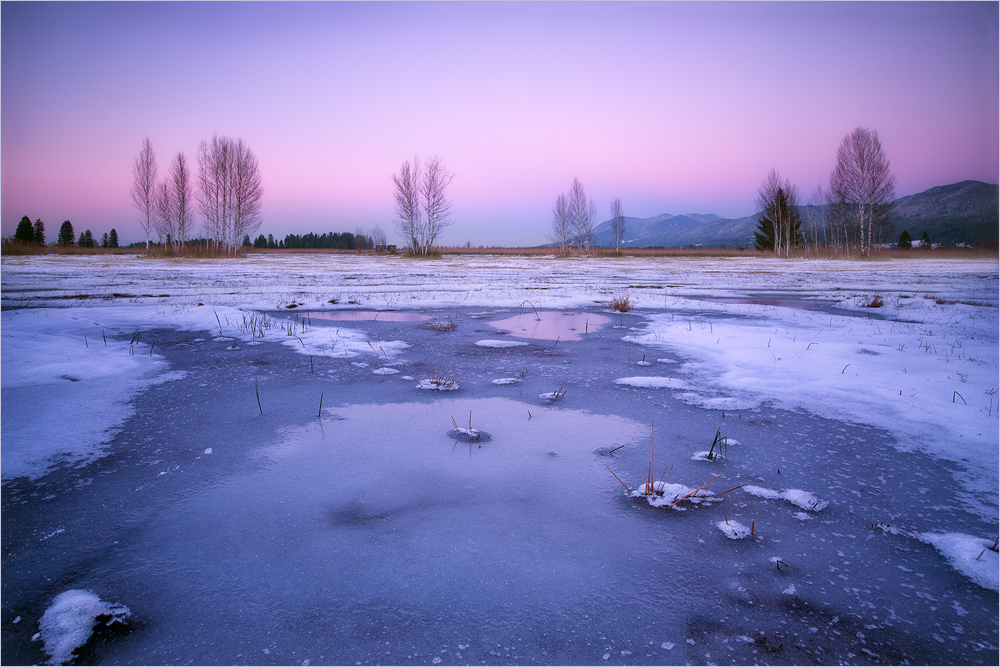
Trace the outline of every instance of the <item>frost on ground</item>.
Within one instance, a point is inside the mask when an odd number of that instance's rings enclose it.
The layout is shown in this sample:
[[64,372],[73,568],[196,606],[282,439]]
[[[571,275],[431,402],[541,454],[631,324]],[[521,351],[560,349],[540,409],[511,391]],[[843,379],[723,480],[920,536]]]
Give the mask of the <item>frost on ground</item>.
[[[0,635],[4,664],[42,663],[42,643],[29,641],[55,581],[77,589],[133,591],[125,602],[143,621],[143,631],[87,645],[83,659],[110,664],[401,664],[432,663],[635,664],[997,664],[996,552],[989,548],[997,529],[998,286],[996,261],[799,262],[750,259],[448,257],[438,260],[290,254],[199,261],[75,256],[2,258],[3,618]],[[693,486],[663,484],[648,496],[626,495],[605,466],[634,475],[650,464],[649,424],[656,423],[656,462]],[[637,307],[600,329],[601,303],[625,289]],[[740,440],[720,461],[691,460],[720,430]],[[783,555],[773,562],[754,540],[723,541],[717,530],[728,521],[732,538],[751,530]],[[412,391],[425,371],[434,390],[458,378],[462,392]],[[872,530],[873,522],[905,522],[905,536]],[[499,350],[476,344],[487,337],[526,343]],[[878,292],[885,305],[862,309],[859,297]],[[445,336],[423,326],[429,321],[454,323]],[[516,317],[503,335],[489,328]]]
[[83,590],[68,590],[58,595],[45,612],[39,622],[39,637],[43,642],[45,651],[50,657],[49,664],[57,665],[69,662],[73,657],[73,653],[88,641],[96,625],[101,622],[109,626],[116,623],[125,623],[131,614],[127,606],[105,602],[92,592]]

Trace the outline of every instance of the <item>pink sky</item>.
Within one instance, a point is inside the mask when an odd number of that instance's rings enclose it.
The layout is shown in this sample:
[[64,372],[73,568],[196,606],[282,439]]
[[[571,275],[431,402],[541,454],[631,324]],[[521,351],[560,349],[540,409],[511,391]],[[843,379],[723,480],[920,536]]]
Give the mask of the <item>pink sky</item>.
[[898,197],[966,179],[998,181],[998,3],[948,3],[19,3],[3,2],[0,68],[1,234],[11,236],[21,215],[44,220],[51,241],[65,218],[99,236],[114,226],[125,243],[142,237],[128,194],[132,163],[146,135],[155,149],[162,173],[178,150],[194,161],[198,142],[216,133],[245,138],[259,159],[265,187],[262,232],[276,235],[383,227],[394,241],[391,176],[406,157],[439,155],[457,175],[450,190],[455,221],[441,240],[447,244],[532,245],[546,242],[554,199],[579,177],[605,220],[611,198],[620,197],[628,216],[699,212],[734,217],[752,214],[757,186],[773,166],[807,193],[828,180],[838,143],[857,125],[877,129],[896,173]]

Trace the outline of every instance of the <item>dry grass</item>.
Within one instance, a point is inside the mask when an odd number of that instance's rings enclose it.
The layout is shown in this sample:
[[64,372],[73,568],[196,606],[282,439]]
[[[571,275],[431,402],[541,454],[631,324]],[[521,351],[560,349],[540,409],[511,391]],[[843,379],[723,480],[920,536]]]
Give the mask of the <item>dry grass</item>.
[[439,333],[445,333],[454,331],[456,328],[456,324],[452,321],[434,320],[418,325],[421,328],[427,329]]
[[613,298],[610,304],[609,309],[613,311],[624,313],[630,312],[634,306],[629,297],[625,296]]
[[880,295],[875,295],[868,300],[863,300],[858,304],[862,307],[869,308],[879,308],[883,306],[884,302]]

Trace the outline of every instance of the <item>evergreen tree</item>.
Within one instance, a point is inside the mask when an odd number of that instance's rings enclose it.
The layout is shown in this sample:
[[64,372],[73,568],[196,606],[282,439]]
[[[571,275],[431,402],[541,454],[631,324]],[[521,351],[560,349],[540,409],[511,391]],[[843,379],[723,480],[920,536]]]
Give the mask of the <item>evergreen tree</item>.
[[272,234],[268,234],[267,239],[267,248],[277,248],[277,244],[275,242]]
[[926,249],[932,249],[931,241],[928,232],[924,231],[921,237],[922,247]]
[[44,224],[39,217],[36,221],[34,225],[34,241],[40,245],[45,245],[45,237]]
[[102,237],[101,243],[100,246],[101,248],[105,248],[109,247],[109,238],[108,233],[104,233]]
[[66,220],[61,226],[58,236],[57,243],[61,246],[69,246],[74,244],[74,234],[72,225],[70,221]]
[[109,238],[108,239],[110,248],[118,248],[119,246],[118,236],[116,231],[113,227],[109,234]]
[[242,246],[245,247],[251,247],[251,243],[249,235],[244,235],[242,241]]
[[758,227],[753,234],[755,238],[754,243],[757,250],[766,251],[773,251],[775,235],[773,221],[766,216],[762,215],[758,222]]
[[34,231],[29,216],[23,216],[18,225],[15,232],[14,239],[25,243],[34,243],[35,241]]
[[267,240],[262,233],[255,240],[253,246],[256,248],[267,248]]
[[78,247],[85,248],[90,248],[94,247],[94,242],[92,232],[88,229],[81,233],[77,243]]
[[899,237],[898,246],[899,249],[908,249],[912,248],[912,239],[908,232],[909,231],[904,230]]
[[783,235],[786,256],[789,248],[800,245],[804,239],[801,228],[802,224],[801,215],[798,207],[794,202],[794,193],[790,195],[784,187],[778,187],[766,201],[761,197],[764,206],[758,221],[758,227],[755,231],[755,247],[759,250],[775,250],[775,218],[782,220],[787,227],[787,234]]

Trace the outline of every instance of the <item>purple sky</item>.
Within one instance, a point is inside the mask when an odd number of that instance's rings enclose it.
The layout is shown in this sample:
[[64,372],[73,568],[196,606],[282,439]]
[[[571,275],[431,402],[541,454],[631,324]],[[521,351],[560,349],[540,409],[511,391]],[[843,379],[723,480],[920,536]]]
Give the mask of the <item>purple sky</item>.
[[99,236],[114,226],[125,243],[142,237],[128,194],[132,163],[146,135],[151,139],[163,175],[178,150],[194,162],[198,142],[217,133],[246,140],[258,158],[265,183],[263,234],[345,231],[381,225],[395,242],[391,176],[406,157],[440,155],[456,175],[450,191],[456,223],[443,233],[446,244],[533,245],[546,242],[554,200],[577,176],[597,203],[599,220],[607,219],[610,200],[619,196],[629,217],[697,212],[736,217],[752,214],[757,186],[774,166],[806,196],[829,176],[841,138],[860,124],[877,130],[894,169],[898,196],[968,179],[998,182],[998,3],[382,3],[2,3],[0,76],[1,234],[11,236],[21,215],[44,220],[51,241],[65,218]]

